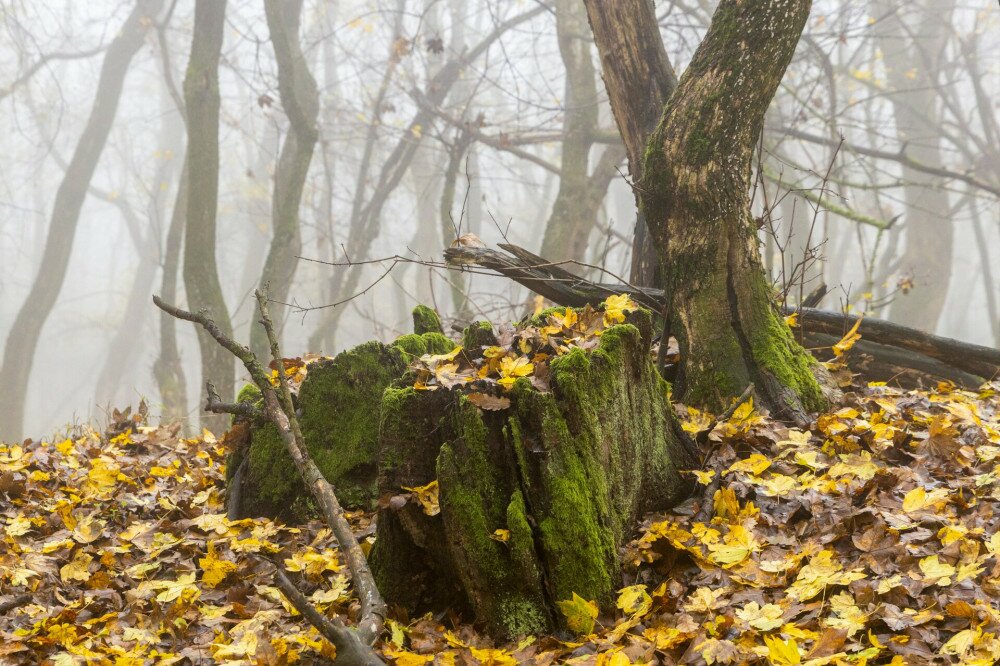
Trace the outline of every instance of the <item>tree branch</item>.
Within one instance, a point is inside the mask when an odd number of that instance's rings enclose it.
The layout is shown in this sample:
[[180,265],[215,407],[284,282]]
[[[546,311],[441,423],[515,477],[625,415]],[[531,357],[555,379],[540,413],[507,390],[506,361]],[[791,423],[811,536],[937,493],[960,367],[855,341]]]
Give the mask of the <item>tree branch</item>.
[[[193,313],[164,302],[157,296],[153,296],[154,303],[165,312],[177,318],[198,324],[221,346],[241,361],[262,394],[266,417],[276,426],[300,476],[315,498],[344,555],[360,600],[361,610],[354,637],[342,636],[344,641],[358,640],[365,645],[371,645],[381,633],[386,613],[386,607],[363,552],[354,535],[333,489],[310,456],[295,413],[284,372],[278,371],[278,391],[261,363],[249,348],[236,342],[220,330],[218,326],[204,311]],[[261,290],[255,290],[261,317],[270,344],[272,355],[279,368],[283,367],[281,352],[267,306],[267,298]],[[353,631],[344,627],[343,632]]]

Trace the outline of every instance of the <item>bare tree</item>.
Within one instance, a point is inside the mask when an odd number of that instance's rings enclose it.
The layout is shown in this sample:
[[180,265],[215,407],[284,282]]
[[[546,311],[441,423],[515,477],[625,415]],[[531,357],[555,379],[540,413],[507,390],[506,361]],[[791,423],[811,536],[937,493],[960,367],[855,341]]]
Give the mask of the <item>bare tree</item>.
[[[622,0],[615,2],[602,2],[598,0],[584,0],[601,61],[604,80],[612,110],[626,149],[630,174],[634,183],[641,181],[643,161],[649,137],[656,127],[667,101],[676,87],[677,79],[661,39],[652,0]],[[655,285],[658,262],[655,246],[651,241],[644,216],[640,209],[636,223],[633,244],[630,283],[645,286]]]
[[56,195],[41,265],[34,283],[11,328],[4,351],[3,365],[0,371],[0,403],[4,409],[5,436],[15,439],[22,437],[26,390],[39,338],[44,324],[54,306],[66,276],[76,228],[89,186],[114,121],[126,75],[131,61],[142,45],[149,25],[162,6],[162,0],[139,0],[105,54],[91,112]]
[[[195,311],[207,311],[225,335],[232,337],[232,328],[216,265],[216,237],[219,167],[219,116],[220,104],[218,70],[224,31],[226,0],[197,0],[190,58],[184,83],[184,92],[188,134],[186,166],[188,180],[183,262],[183,277],[189,305]],[[207,333],[199,330],[198,337],[201,354],[202,379],[215,381],[223,400],[231,400],[234,394],[235,366],[233,357],[220,348]],[[220,417],[205,417],[202,424],[222,427],[226,421]]]
[[[272,220],[273,236],[261,277],[261,289],[266,287],[276,302],[273,306],[276,318],[280,325],[281,315],[280,302],[286,300],[294,277],[301,246],[299,207],[318,135],[316,124],[319,103],[316,83],[303,56],[299,40],[302,0],[265,0],[265,11],[278,67],[278,82],[281,101],[289,120],[289,130],[284,142],[277,166],[272,204]],[[264,357],[269,345],[262,327],[252,327],[251,348],[258,357]]]

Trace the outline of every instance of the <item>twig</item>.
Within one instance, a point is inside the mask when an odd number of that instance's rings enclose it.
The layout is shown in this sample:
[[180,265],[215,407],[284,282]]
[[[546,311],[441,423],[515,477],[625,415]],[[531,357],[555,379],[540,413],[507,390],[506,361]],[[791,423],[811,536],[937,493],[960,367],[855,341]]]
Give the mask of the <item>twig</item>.
[[337,654],[336,659],[346,664],[383,665],[385,662],[378,658],[372,650],[362,643],[357,634],[346,627],[338,617],[329,617],[321,613],[297,587],[291,580],[278,562],[274,562],[276,568],[275,581],[284,595],[302,616],[336,647]]
[[206,387],[207,395],[205,411],[213,413],[227,413],[256,420],[265,417],[264,412],[256,407],[253,403],[249,402],[226,403],[222,401],[215,387],[211,382],[207,382]]
[[[280,393],[276,391],[262,365],[249,348],[236,342],[221,331],[206,312],[191,313],[164,302],[157,296],[153,296],[154,303],[164,311],[175,317],[198,324],[222,346],[243,362],[252,379],[262,393],[265,415],[278,430],[301,478],[316,500],[344,555],[360,600],[361,612],[356,629],[357,639],[366,645],[371,645],[381,633],[386,613],[386,606],[378,590],[366,559],[345,517],[344,512],[332,488],[308,453],[292,404],[291,396],[284,373],[278,372]],[[261,290],[256,290],[255,294],[273,357],[280,367],[282,357],[267,306],[267,298]]]
[[32,598],[32,594],[20,594],[0,603],[0,616],[10,610],[26,605]]

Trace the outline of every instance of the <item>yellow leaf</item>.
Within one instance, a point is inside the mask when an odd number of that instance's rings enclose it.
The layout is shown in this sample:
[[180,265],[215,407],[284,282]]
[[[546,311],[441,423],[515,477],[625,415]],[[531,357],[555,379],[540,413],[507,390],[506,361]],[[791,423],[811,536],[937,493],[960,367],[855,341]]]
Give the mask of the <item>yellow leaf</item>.
[[230,561],[218,558],[214,542],[209,542],[206,557],[200,558],[198,562],[203,571],[202,582],[210,588],[214,588],[226,578],[229,574],[237,569],[237,565]]
[[766,457],[759,453],[755,453],[747,458],[739,461],[730,466],[726,473],[737,472],[743,472],[755,475],[759,475],[768,468],[771,464],[770,460]]
[[470,648],[473,657],[478,660],[482,666],[518,666],[517,660],[507,651],[500,649],[484,649]]
[[706,486],[710,485],[711,481],[715,475],[716,471],[712,470],[705,471],[695,470],[694,474],[698,483]]
[[937,554],[925,557],[919,561],[919,566],[923,574],[926,581],[932,584],[937,584],[941,586],[947,586],[951,584],[951,577],[955,575],[955,567],[945,562],[940,561]]
[[833,345],[832,349],[836,357],[839,358],[852,348],[857,341],[861,339],[861,335],[857,333],[859,327],[862,320],[860,316],[853,326],[845,336],[840,341]]
[[510,536],[510,530],[504,529],[498,529],[489,537],[492,539],[504,543],[508,543]]
[[943,503],[948,500],[949,492],[947,488],[937,488],[928,493],[921,487],[917,487],[907,493],[904,497],[903,506],[903,510],[908,513],[922,510],[940,503]]
[[758,549],[759,545],[752,533],[741,525],[731,525],[729,531],[724,538],[722,544],[709,545],[710,559],[714,563],[726,566],[738,564],[748,558],[750,554]]
[[421,506],[426,515],[433,516],[440,513],[439,498],[439,488],[438,481],[435,480],[425,485],[417,487],[403,487],[403,490],[413,493],[414,498]]
[[629,294],[610,295],[604,302],[604,322],[607,327],[617,323],[621,323],[625,321],[625,313],[633,311],[639,308],[630,298]]
[[568,629],[578,634],[585,635],[592,633],[598,613],[598,608],[596,602],[585,600],[574,592],[572,599],[556,602],[566,621],[566,625]]
[[411,652],[404,650],[396,650],[388,649],[384,653],[395,661],[393,662],[398,666],[420,666],[431,663],[434,659],[434,655],[424,655]]
[[798,312],[793,312],[793,313],[785,317],[784,320],[787,326],[791,328],[798,327]]
[[796,642],[793,638],[783,642],[779,637],[767,635],[763,638],[768,649],[768,657],[771,664],[775,666],[794,666],[801,663],[801,659]]
[[619,596],[617,602],[617,607],[623,611],[626,615],[641,617],[648,613],[652,606],[652,599],[646,590],[646,585],[634,585],[623,588],[619,591]]
[[63,582],[69,582],[73,580],[84,582],[90,579],[91,574],[88,570],[89,565],[93,562],[93,557],[82,550],[78,550],[73,559],[68,563],[60,568],[60,576]]
[[782,618],[784,610],[779,606],[774,604],[766,604],[762,607],[756,602],[750,602],[743,608],[736,611],[736,616],[743,620],[753,628],[763,631],[769,631],[778,628],[784,623]]

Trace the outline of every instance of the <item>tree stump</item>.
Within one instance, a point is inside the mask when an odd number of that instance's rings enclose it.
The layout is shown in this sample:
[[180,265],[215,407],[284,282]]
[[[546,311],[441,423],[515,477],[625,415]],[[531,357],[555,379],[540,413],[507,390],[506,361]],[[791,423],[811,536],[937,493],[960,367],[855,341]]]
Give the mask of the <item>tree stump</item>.
[[[404,374],[411,358],[425,354],[446,353],[456,345],[439,332],[404,335],[390,345],[370,341],[329,359],[311,364],[300,388],[296,401],[301,427],[311,455],[324,475],[334,486],[341,504],[351,508],[372,507],[377,494],[375,455],[379,431],[379,407],[384,389]],[[269,424],[252,424],[248,449],[234,455],[228,466],[233,472],[245,461],[241,484],[240,505],[236,515],[277,518],[291,523],[302,522],[316,515],[311,495],[301,482],[276,428]],[[252,399],[257,396],[241,393],[241,400]]]
[[[649,312],[638,312],[627,323],[606,329],[592,352],[577,348],[551,361],[551,392],[537,392],[527,379],[519,379],[506,395],[510,408],[485,412],[459,390],[420,391],[410,387],[389,387],[384,393],[381,406],[381,431],[377,450],[378,484],[381,501],[371,563],[386,600],[418,612],[447,607],[466,607],[493,634],[502,638],[547,631],[561,623],[554,603],[577,594],[609,610],[621,581],[620,547],[630,538],[637,519],[645,512],[668,508],[685,497],[690,488],[680,471],[696,466],[682,442],[684,434],[670,407],[666,388],[649,355],[651,328]],[[433,515],[417,503],[399,501],[403,488],[423,486],[438,481],[440,513]]]

